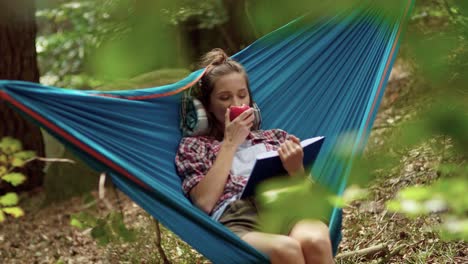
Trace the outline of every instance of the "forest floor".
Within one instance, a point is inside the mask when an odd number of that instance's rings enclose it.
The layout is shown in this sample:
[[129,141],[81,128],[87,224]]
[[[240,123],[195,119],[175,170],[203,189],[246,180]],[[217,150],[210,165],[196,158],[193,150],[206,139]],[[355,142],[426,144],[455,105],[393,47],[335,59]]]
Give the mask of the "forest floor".
[[[111,189],[107,189],[106,202],[98,201],[95,209],[102,217],[121,208],[124,214],[124,222],[139,234],[135,242],[114,242],[101,247],[92,237],[89,229],[81,230],[70,225],[72,215],[88,209],[89,195],[78,197],[43,207],[44,192],[22,195],[21,205],[27,213],[24,217],[17,219],[9,219],[0,225],[0,263],[164,263],[157,249],[156,224],[148,214],[122,193],[117,194]],[[371,195],[367,200],[354,202],[344,209],[343,239],[340,245],[340,253],[350,252],[383,244],[387,250],[370,256],[339,258],[336,263],[468,263],[468,244],[464,242],[447,242],[440,239],[431,228],[441,222],[437,215],[409,219],[400,214],[390,212],[385,209],[385,202],[392,198],[399,189],[406,186],[429,183],[435,180],[438,176],[436,168],[441,159],[440,154],[434,153],[430,147],[431,142],[427,142],[407,151],[398,166],[384,173],[371,183],[369,188]],[[411,113],[405,105],[409,105],[413,77],[410,69],[398,60],[393,71],[370,137],[367,148],[371,149],[383,145],[396,124],[411,117]],[[162,247],[171,263],[210,263],[205,259],[171,232],[162,227]],[[97,192],[92,192],[92,196],[97,197]]]

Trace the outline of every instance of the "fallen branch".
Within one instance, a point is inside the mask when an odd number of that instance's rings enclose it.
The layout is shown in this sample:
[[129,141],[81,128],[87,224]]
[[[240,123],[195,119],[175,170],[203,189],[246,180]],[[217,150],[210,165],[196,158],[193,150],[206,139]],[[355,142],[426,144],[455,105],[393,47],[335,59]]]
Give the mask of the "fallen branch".
[[28,162],[32,161],[37,160],[45,162],[61,162],[75,164],[75,162],[74,160],[59,158],[50,158],[36,157],[26,161],[27,162]]
[[390,259],[391,258],[400,252],[403,248],[407,246],[406,244],[402,244],[396,247],[380,261],[379,262],[378,264],[388,263],[388,262]]
[[162,259],[164,264],[169,264],[171,263],[167,257],[162,247],[161,240],[161,232],[160,228],[159,221],[154,218],[153,217],[154,224],[155,222],[156,232],[156,245],[159,253]]
[[370,258],[374,256],[375,254],[380,253],[379,256],[385,255],[389,253],[389,252],[388,248],[386,244],[380,244],[366,248],[354,251],[342,253],[337,255],[336,258],[337,260],[342,259],[353,257],[359,257]]

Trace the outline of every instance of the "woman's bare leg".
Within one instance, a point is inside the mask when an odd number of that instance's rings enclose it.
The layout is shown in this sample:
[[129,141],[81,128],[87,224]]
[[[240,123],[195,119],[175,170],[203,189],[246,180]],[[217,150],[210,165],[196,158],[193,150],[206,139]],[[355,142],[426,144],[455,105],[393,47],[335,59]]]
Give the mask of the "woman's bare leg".
[[331,243],[328,226],[322,222],[317,220],[302,220],[297,223],[292,229],[289,236],[295,240],[298,241],[301,246],[305,260],[305,263],[310,264],[330,264],[334,263]]
[[242,236],[242,239],[254,247],[258,250],[268,255],[272,264],[282,264],[287,263],[304,264],[306,263],[303,255],[303,251],[299,242],[292,238],[284,235],[279,235],[257,232],[250,232]]

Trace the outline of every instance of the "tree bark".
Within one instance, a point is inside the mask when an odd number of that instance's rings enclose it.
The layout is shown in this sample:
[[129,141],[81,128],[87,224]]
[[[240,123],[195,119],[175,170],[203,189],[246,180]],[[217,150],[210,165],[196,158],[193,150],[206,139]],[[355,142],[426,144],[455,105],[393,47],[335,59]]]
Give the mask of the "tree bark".
[[[20,80],[34,82],[39,82],[39,74],[35,44],[36,33],[35,10],[35,0],[24,0],[16,1],[2,0],[0,3],[0,79],[11,80]],[[23,150],[34,150],[38,156],[44,156],[44,145],[42,135],[40,129],[31,122],[25,119],[4,102],[0,101],[0,138],[10,136],[19,139],[23,144]],[[15,190],[29,190],[42,185],[44,175],[43,170],[43,163],[39,161],[29,163],[22,171],[29,179]],[[0,193],[13,190],[12,186],[3,183],[0,187]]]
[[249,14],[245,13],[248,9],[248,5],[247,0],[223,0],[223,3],[226,10],[229,21],[225,24],[220,26],[224,31],[229,33],[229,36],[223,34],[226,50],[230,54],[234,54],[236,53],[253,42],[258,38],[255,33],[255,29],[249,19]]

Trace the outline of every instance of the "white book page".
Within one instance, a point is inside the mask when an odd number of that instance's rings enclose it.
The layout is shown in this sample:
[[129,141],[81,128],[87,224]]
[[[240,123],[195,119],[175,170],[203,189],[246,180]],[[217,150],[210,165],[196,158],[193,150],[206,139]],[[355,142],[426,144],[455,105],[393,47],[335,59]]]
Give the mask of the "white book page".
[[[273,151],[270,151],[259,154],[256,157],[257,160],[269,158],[273,157],[278,156],[278,154],[277,150]],[[315,137],[306,139],[302,141],[301,140],[301,145],[303,148],[323,138],[323,136],[318,136],[320,137]]]

